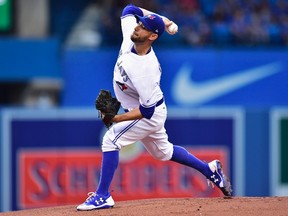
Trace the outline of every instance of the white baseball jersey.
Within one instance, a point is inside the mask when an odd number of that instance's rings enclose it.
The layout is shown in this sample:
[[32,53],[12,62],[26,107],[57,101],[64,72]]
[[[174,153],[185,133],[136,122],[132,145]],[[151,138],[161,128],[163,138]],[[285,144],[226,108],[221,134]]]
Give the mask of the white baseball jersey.
[[133,43],[130,38],[133,31],[137,24],[134,15],[128,15],[121,18],[121,23],[123,35],[123,41],[117,62],[114,69],[114,78],[113,85],[115,94],[117,98],[121,103],[122,107],[129,110],[138,107],[140,103],[144,107],[150,107],[154,106],[159,100],[163,98],[163,94],[160,88],[161,69],[157,58],[152,48],[150,52],[144,56],[140,56],[132,52]]
[[134,143],[140,140],[149,153],[155,158],[161,160],[170,160],[173,153],[173,145],[169,142],[164,125],[167,117],[167,111],[165,102],[156,104],[162,99],[163,102],[163,94],[160,88],[161,68],[152,47],[149,53],[143,56],[139,56],[131,51],[133,44],[130,37],[137,24],[134,15],[130,14],[121,18],[121,23],[123,35],[123,41],[114,70],[114,75],[113,84],[115,95],[120,102],[122,107],[129,110],[136,108],[140,105],[146,108],[155,107],[154,113],[150,119],[142,118],[142,119],[120,122],[115,124],[108,130],[103,138],[102,147],[102,151],[105,152],[119,150],[123,147]]

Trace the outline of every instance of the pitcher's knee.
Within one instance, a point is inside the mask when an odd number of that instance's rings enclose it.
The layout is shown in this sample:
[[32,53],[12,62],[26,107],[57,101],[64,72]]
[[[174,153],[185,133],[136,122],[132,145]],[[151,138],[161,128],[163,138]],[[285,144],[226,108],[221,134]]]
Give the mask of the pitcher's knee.
[[173,146],[169,147],[165,149],[163,149],[153,153],[152,154],[154,158],[162,161],[167,161],[171,159],[172,157],[173,151],[173,147],[171,147]]
[[104,136],[103,138],[102,145],[102,151],[105,152],[117,150],[120,150],[121,147],[113,143],[114,137],[109,133],[111,132],[107,131]]

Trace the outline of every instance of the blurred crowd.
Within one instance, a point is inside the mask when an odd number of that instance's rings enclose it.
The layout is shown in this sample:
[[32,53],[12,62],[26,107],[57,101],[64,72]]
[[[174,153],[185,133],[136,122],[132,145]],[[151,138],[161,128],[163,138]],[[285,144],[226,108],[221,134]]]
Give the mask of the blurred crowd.
[[[120,22],[119,17],[123,8],[126,4],[131,3],[158,13],[168,17],[174,21],[179,25],[179,34],[173,37],[173,44],[181,45],[186,46],[201,46],[205,45],[228,46],[280,46],[278,47],[288,46],[288,0],[144,0],[146,1],[137,0],[131,1],[125,0],[120,1],[106,0],[103,3],[103,9],[105,12],[101,19],[99,32],[101,33],[103,40],[102,42],[104,46],[115,45],[121,42],[120,31]],[[158,43],[166,44],[170,42],[172,36],[165,34]]]

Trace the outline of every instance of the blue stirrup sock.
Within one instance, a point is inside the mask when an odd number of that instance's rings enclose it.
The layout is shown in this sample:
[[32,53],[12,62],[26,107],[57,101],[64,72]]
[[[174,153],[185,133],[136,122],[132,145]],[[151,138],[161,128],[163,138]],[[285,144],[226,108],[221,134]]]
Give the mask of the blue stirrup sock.
[[171,160],[172,161],[188,166],[193,168],[197,170],[207,177],[208,176],[210,175],[211,171],[207,163],[204,162],[196,157],[190,153],[184,148],[183,147],[174,145],[173,147],[174,149],[173,154]]
[[109,188],[111,183],[113,179],[114,174],[117,168],[119,161],[119,151],[112,151],[108,152],[103,152],[102,159],[102,163],[101,170],[100,179],[98,187],[96,191],[97,194],[106,196],[109,192]]

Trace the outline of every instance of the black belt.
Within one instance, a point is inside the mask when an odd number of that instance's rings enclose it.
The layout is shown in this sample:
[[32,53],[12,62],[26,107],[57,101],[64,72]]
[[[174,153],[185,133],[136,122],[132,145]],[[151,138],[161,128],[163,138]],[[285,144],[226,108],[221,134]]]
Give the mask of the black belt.
[[164,96],[163,98],[159,100],[156,104],[156,107],[160,106],[164,101]]
[[[160,106],[164,101],[164,96],[163,98],[159,100],[156,104],[156,107]],[[125,112],[129,112],[129,110],[128,109],[124,109]]]

